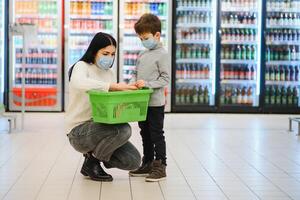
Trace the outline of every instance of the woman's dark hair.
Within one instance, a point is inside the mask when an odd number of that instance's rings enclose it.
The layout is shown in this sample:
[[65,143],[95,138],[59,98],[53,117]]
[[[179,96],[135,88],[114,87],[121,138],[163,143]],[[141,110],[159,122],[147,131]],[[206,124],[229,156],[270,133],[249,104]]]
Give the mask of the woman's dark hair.
[[69,80],[70,82],[73,69],[77,62],[82,61],[83,61],[90,64],[93,63],[94,63],[96,55],[99,50],[108,46],[112,45],[116,47],[117,45],[116,41],[111,35],[104,33],[100,32],[96,34],[92,40],[87,50],[80,60],[79,60],[70,68],[68,72]]

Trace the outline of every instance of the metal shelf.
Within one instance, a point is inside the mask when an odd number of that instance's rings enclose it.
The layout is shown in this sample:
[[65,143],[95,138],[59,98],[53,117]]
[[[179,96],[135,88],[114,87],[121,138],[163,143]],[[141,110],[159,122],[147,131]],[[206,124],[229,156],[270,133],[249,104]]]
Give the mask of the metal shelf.
[[[25,64],[24,67],[27,68],[37,68],[35,69],[41,68],[52,69],[56,69],[58,68],[58,64]],[[22,68],[23,66],[23,64],[15,64],[15,67],[18,68]]]
[[221,44],[225,44],[240,45],[257,45],[257,41],[222,41]]
[[[123,18],[126,20],[137,20],[142,16],[138,15],[127,15]],[[164,20],[164,21],[168,19],[166,16],[157,16],[160,20]]]
[[[25,84],[25,89],[28,88],[57,88],[57,85],[56,84],[50,85],[50,84],[48,85],[44,84],[46,85],[40,84]],[[14,88],[22,88],[22,84],[15,84],[14,82]]]
[[256,85],[256,81],[254,80],[221,80],[221,84],[231,84],[246,85]]
[[35,14],[16,14],[15,16],[16,20],[18,18],[30,18],[37,19],[35,18],[40,19],[52,19],[50,20],[58,19],[58,16],[60,15],[48,14],[44,14],[39,13]]
[[212,44],[212,40],[190,40],[184,39],[182,40],[177,40],[176,43],[179,44]]
[[300,43],[300,41],[270,41],[272,42],[268,41],[270,42],[266,42],[266,45],[296,45]]
[[222,11],[223,12],[249,12],[254,13],[256,12],[257,14],[258,10],[257,8],[241,7],[234,7],[224,8],[223,6]]
[[204,84],[212,84],[212,80],[208,79],[176,79],[176,83],[194,83],[201,84],[199,83]]
[[[133,0],[135,1],[129,0],[124,1],[127,3],[133,3],[131,2],[137,3],[135,2],[144,3],[151,3],[154,1],[152,0]],[[167,0],[155,0],[155,3],[166,3],[169,1]]]
[[276,8],[278,9],[272,8],[271,10],[267,10],[267,12],[280,12],[289,13],[293,13],[294,12],[299,13],[299,10],[298,9],[294,9],[290,8],[291,9],[283,8]]
[[251,29],[258,29],[258,26],[256,25],[252,25],[238,24],[223,24],[222,23],[221,28],[236,28]]
[[[88,36],[92,36],[99,32],[99,29],[98,31],[94,31],[90,30],[84,31],[80,30],[82,31],[71,31],[68,33],[72,36],[78,36],[83,35]],[[108,33],[112,33],[112,30],[100,30],[103,32]]]
[[70,19],[73,20],[79,19],[84,20],[84,19],[87,20],[111,20],[113,19],[113,15],[70,15]]
[[296,65],[300,64],[300,61],[269,61],[265,63],[268,65]]
[[221,64],[257,64],[257,61],[255,60],[232,60],[222,59],[221,62]]
[[180,6],[182,7],[177,7],[176,9],[177,13],[179,11],[197,11],[206,12],[210,12],[212,11],[211,7],[186,7]]
[[266,85],[277,85],[290,86],[288,85],[293,86],[299,86],[300,84],[299,80],[298,82],[296,81],[266,81]]
[[266,25],[266,28],[271,29],[299,29],[300,24],[298,25]]
[[176,63],[199,63],[204,64],[202,63],[207,64],[211,64],[212,62],[212,60],[210,59],[204,59],[198,58],[200,59],[194,58],[196,59],[178,59],[177,58]]
[[200,28],[212,28],[212,24],[210,23],[179,23],[175,26],[178,28],[182,27],[183,28],[193,28],[191,27]]

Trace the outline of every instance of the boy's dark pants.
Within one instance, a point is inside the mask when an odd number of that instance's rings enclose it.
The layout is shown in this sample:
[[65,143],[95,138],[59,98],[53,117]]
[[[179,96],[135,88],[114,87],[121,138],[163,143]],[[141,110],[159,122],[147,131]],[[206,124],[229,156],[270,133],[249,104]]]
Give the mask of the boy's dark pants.
[[164,106],[160,106],[162,107],[148,107],[148,110],[147,117],[146,121],[140,122],[138,123],[141,130],[140,133],[142,137],[143,147],[144,158],[143,162],[150,162],[154,160],[154,155],[156,160],[162,160],[162,163],[166,165],[166,146],[163,128],[164,122]]

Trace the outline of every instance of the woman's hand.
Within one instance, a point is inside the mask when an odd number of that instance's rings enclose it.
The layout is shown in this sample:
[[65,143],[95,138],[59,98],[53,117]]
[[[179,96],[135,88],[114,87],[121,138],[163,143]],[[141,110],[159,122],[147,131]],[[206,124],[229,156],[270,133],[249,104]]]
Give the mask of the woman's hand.
[[112,91],[121,91],[132,90],[136,90],[139,88],[135,85],[129,85],[125,83],[111,83],[110,86],[109,90]]
[[138,80],[135,84],[136,87],[139,88],[144,88],[145,86],[145,81],[143,80]]

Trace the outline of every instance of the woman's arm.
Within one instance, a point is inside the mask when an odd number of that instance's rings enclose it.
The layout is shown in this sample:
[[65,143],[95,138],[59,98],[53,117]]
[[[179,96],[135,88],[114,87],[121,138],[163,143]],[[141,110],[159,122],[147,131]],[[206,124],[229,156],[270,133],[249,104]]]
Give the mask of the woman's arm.
[[87,66],[84,66],[85,63],[81,63],[79,62],[74,68],[72,73],[71,82],[72,86],[77,89],[87,91],[95,89],[97,90],[106,91],[116,91],[131,90],[135,90],[138,88],[135,86],[131,86],[127,84],[123,83],[110,83],[97,80],[88,77],[88,71]]
[[87,91],[95,89],[98,90],[104,91],[108,91],[110,86],[110,83],[97,80],[88,77],[88,66],[84,66],[87,65],[87,64],[83,62],[79,62],[74,66],[70,82],[70,85],[75,88],[79,90]]
[[138,88],[134,85],[130,85],[123,83],[111,83],[110,86],[109,90],[112,91],[118,91],[133,90],[137,90]]

